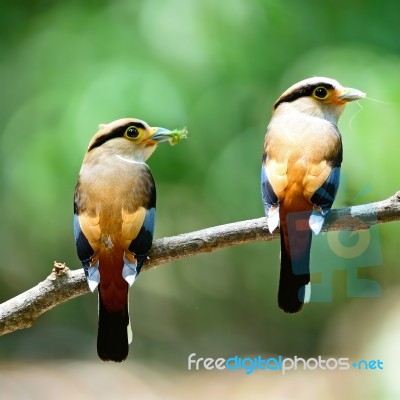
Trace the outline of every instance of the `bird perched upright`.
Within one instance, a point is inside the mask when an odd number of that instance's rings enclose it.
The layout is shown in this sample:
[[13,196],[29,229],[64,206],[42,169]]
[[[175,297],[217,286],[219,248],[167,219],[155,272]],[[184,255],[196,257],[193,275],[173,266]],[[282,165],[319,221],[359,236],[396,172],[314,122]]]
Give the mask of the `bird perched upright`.
[[298,312],[309,299],[310,268],[309,268],[312,231],[316,234],[320,232],[325,218],[333,203],[338,189],[342,156],[342,140],[337,124],[346,103],[363,98],[365,94],[355,89],[344,87],[335,80],[322,77],[313,77],[297,83],[285,91],[274,104],[272,119],[268,126],[264,144],[264,150],[262,164],[262,195],[269,228],[271,234],[280,223],[281,264],[278,300],[279,307],[289,313]]
[[78,256],[82,262],[89,286],[93,292],[99,284],[99,313],[97,347],[98,354],[101,359],[120,362],[127,358],[131,335],[128,308],[128,286],[132,285],[138,275],[152,245],[155,218],[156,190],[152,175],[145,161],[151,156],[159,142],[172,140],[175,133],[163,128],[151,127],[145,122],[130,117],[99,126],[99,130],[91,140],[84,158],[75,190],[74,203],[74,232]]

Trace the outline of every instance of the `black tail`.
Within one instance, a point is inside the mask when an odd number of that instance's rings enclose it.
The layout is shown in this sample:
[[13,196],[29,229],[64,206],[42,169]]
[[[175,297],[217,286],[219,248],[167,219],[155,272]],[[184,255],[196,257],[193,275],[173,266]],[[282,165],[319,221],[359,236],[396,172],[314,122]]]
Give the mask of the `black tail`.
[[102,301],[99,290],[99,320],[98,325],[97,348],[98,356],[104,361],[109,361],[122,362],[127,358],[129,349],[128,336],[128,327],[129,323],[128,304],[122,311],[112,312],[107,311]]
[[301,310],[304,304],[306,291],[305,288],[310,281],[310,270],[309,265],[310,261],[311,235],[311,231],[308,224],[308,217],[304,218],[302,226],[306,229],[293,229],[290,227],[299,227],[299,218],[295,221],[291,222],[289,213],[287,226],[281,224],[280,234],[281,246],[281,265],[278,298],[279,307],[284,311],[288,313],[295,313]]

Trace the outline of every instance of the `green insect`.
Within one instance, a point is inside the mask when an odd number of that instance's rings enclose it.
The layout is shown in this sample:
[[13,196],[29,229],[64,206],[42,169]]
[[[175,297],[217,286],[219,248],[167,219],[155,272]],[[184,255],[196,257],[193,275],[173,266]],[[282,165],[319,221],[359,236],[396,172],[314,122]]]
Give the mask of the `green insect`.
[[183,139],[187,139],[188,132],[186,127],[181,129],[176,129],[172,131],[171,132],[169,136],[170,136],[170,140],[169,141],[171,145],[174,145],[178,143]]

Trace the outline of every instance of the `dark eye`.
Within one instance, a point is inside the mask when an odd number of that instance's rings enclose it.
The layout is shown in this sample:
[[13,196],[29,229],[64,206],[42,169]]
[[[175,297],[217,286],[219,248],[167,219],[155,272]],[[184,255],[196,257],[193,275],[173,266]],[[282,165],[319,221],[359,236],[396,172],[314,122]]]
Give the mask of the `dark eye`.
[[328,92],[326,88],[321,86],[315,89],[313,93],[314,97],[318,98],[319,99],[326,99],[328,96]]
[[139,136],[139,132],[137,128],[133,126],[130,126],[126,131],[126,136],[129,138],[137,138]]

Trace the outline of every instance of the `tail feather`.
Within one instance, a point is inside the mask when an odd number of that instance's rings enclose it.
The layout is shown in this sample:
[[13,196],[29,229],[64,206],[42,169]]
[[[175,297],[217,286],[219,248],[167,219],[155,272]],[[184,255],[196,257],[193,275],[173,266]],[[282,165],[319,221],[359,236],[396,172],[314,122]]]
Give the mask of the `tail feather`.
[[278,303],[280,308],[287,313],[295,313],[300,311],[309,294],[306,290],[306,286],[310,281],[310,256],[311,240],[312,236],[308,221],[310,212],[302,212],[300,213],[292,213],[287,215],[286,221],[281,221],[280,235],[281,245],[281,263],[280,278],[278,296]]
[[101,297],[101,291],[99,291],[99,318],[98,325],[97,350],[99,357],[104,361],[109,361],[122,362],[127,358],[129,349],[129,336],[128,338],[129,321],[128,304],[121,310],[111,312],[106,309]]
[[113,246],[112,250],[105,248],[100,251],[99,260],[100,279],[99,290],[99,314],[97,344],[97,349],[100,360],[120,362],[127,358],[131,339],[128,329],[130,332],[128,300],[128,283],[122,278],[123,260],[123,252],[121,248]]

